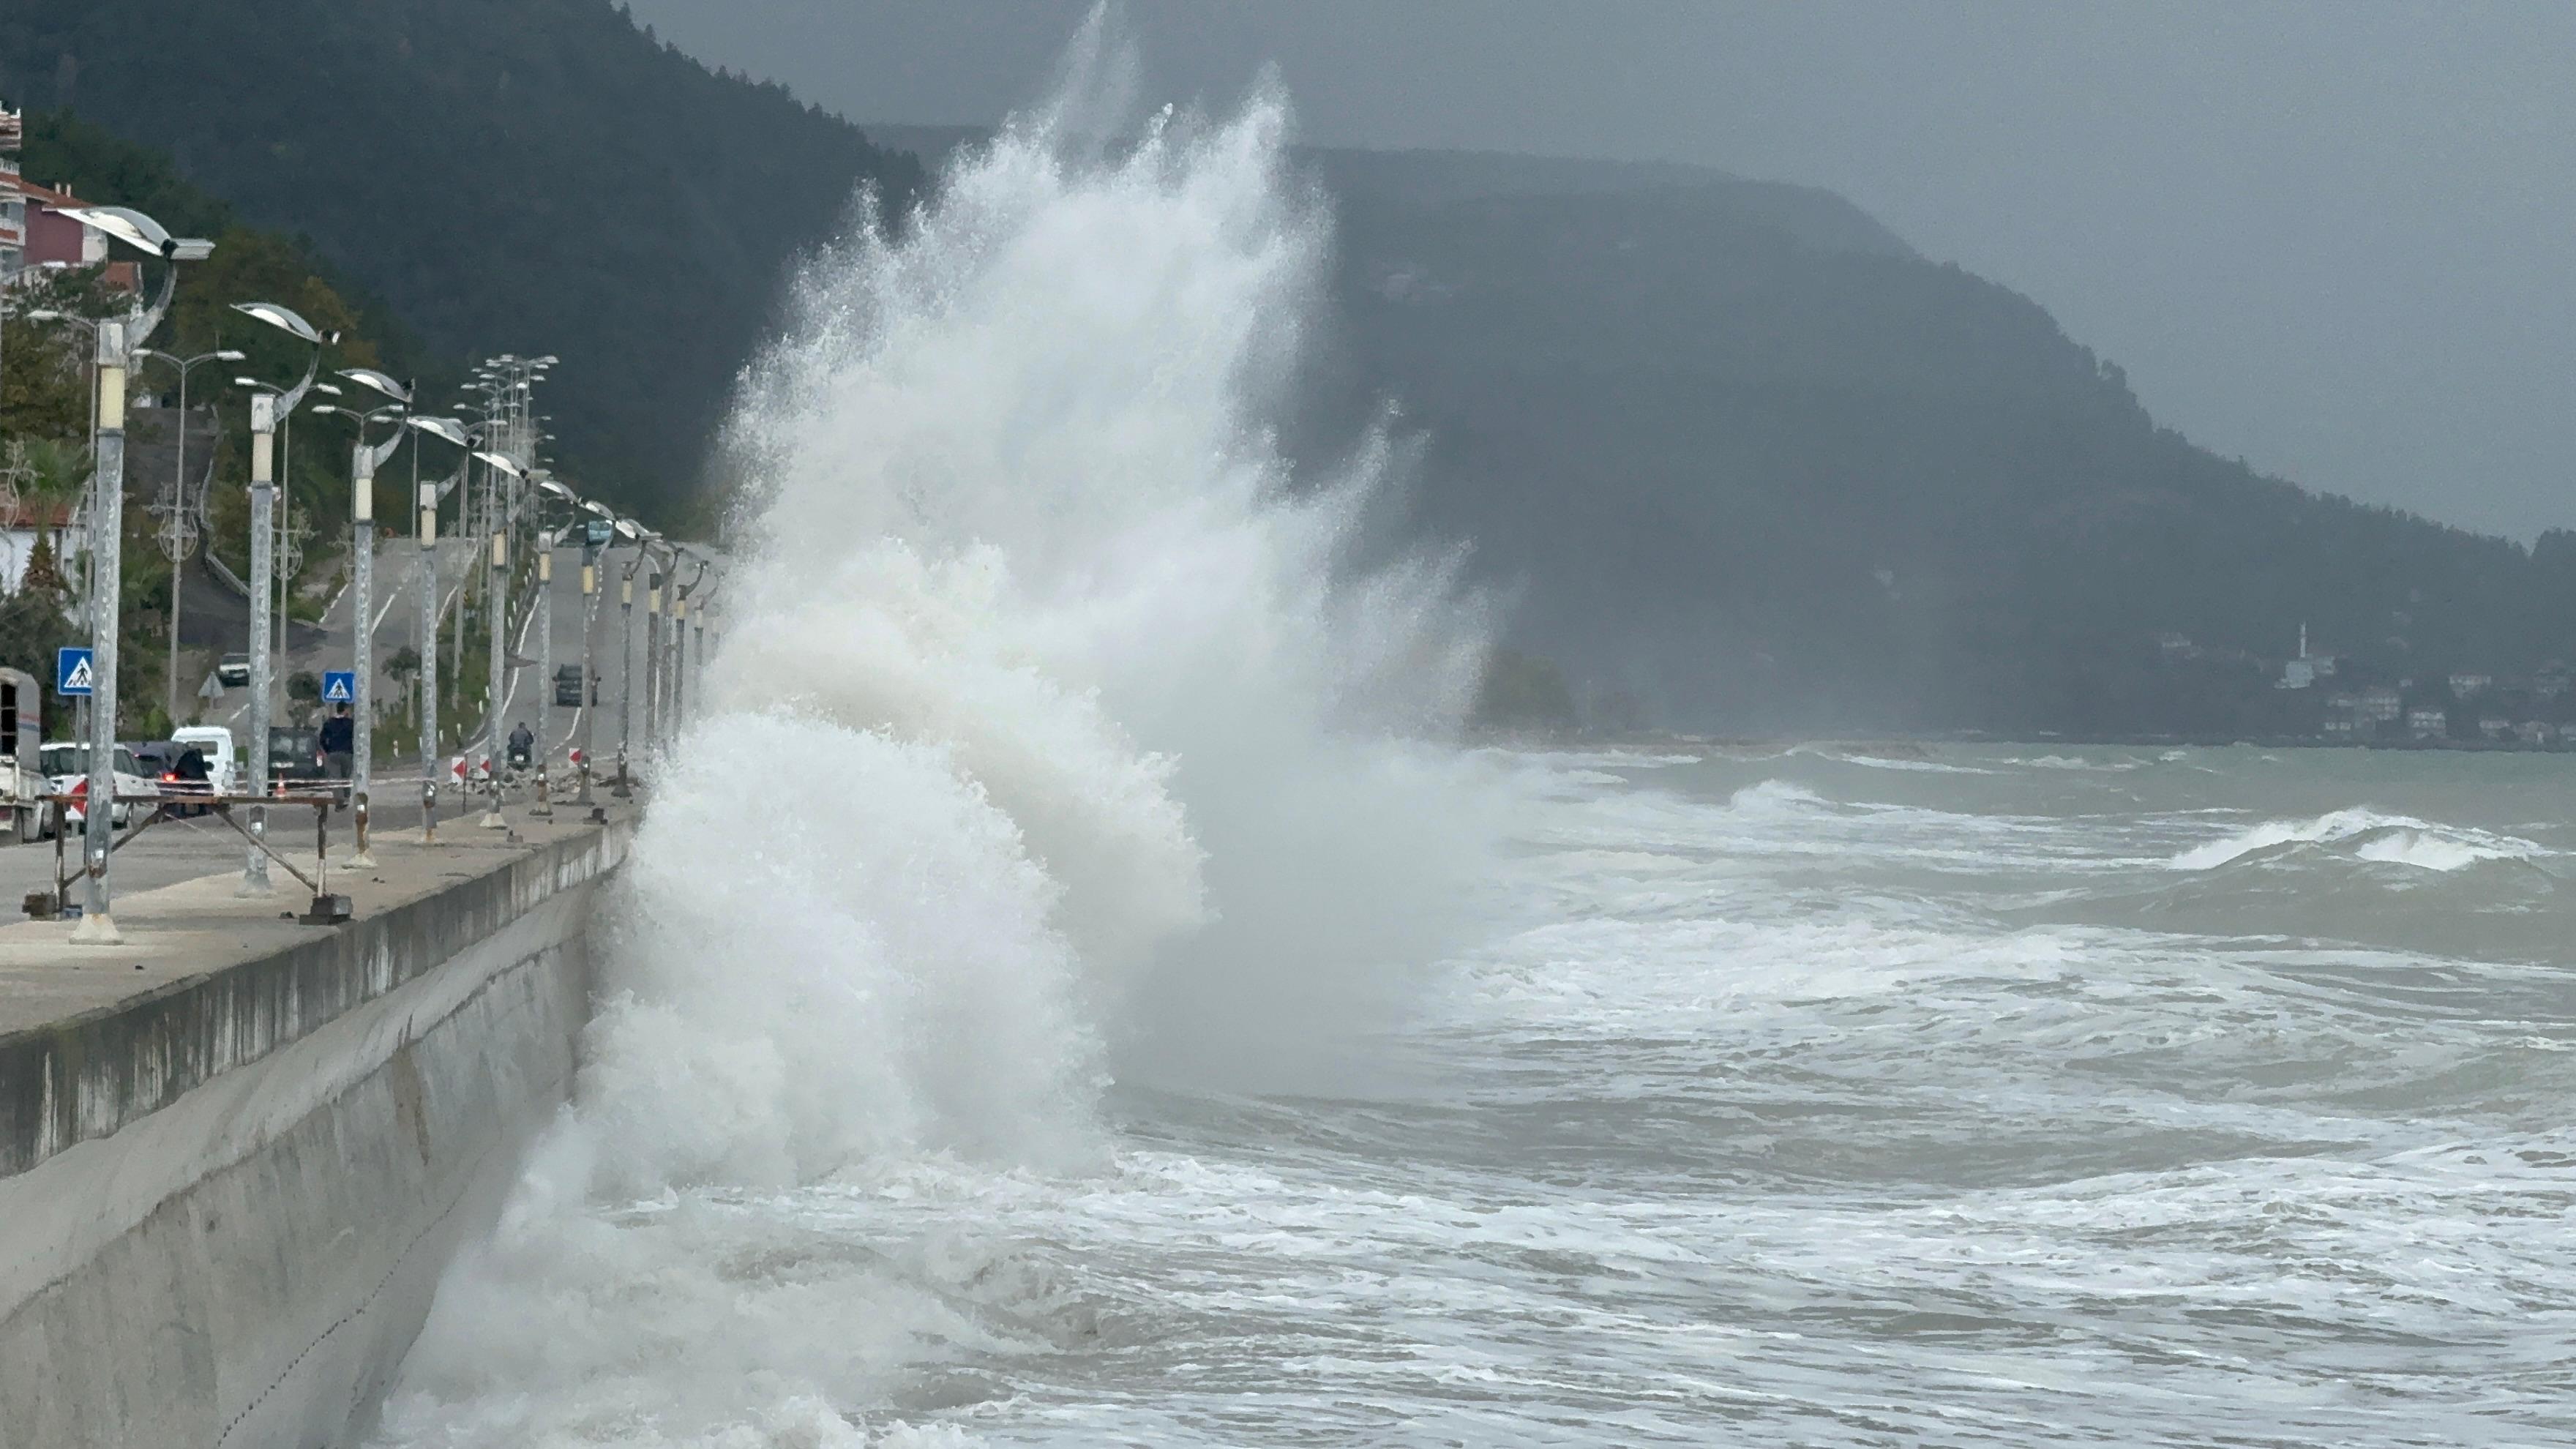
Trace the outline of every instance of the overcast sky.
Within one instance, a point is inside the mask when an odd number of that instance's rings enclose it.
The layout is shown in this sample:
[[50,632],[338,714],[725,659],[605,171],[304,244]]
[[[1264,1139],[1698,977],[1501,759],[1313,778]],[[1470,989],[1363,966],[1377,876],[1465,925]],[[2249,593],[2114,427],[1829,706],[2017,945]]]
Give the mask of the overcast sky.
[[[1842,192],[1919,247],[2037,298],[2077,340],[2123,365],[2150,410],[2212,449],[2301,482],[2520,537],[2576,521],[2576,406],[2576,4],[2340,1],[2268,4],[1702,0],[1127,0],[1150,98],[1226,103],[1275,62],[1312,143],[1683,160]],[[631,0],[637,16],[703,59],[769,77],[860,122],[987,123],[1031,98],[1088,0]]]

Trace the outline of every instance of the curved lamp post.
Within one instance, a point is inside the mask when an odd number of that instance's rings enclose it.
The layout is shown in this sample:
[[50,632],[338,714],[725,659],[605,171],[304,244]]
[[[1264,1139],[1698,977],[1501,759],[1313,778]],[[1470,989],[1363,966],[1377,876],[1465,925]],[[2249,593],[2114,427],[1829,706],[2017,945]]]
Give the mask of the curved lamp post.
[[[267,386],[246,378],[237,380],[260,389],[252,397],[250,644],[251,737],[248,750],[252,791],[263,797],[271,792],[269,750],[274,666],[269,614],[275,571],[276,484],[273,478],[279,424],[315,385],[323,347],[336,340],[336,334],[323,334],[292,310],[271,302],[236,303],[233,309],[309,344],[313,348],[303,378],[290,388],[267,390]],[[262,895],[272,891],[264,848],[265,805],[251,807],[250,845],[239,894]]]
[[[601,547],[585,537],[581,577],[583,621],[582,636],[582,677],[583,703],[579,716],[579,792],[576,804],[593,807],[593,745],[600,690],[596,679],[594,642],[597,623]],[[584,499],[580,506],[591,515],[614,526],[614,516],[605,506]],[[605,819],[594,807],[593,819]]]
[[116,945],[122,941],[110,914],[108,860],[113,847],[115,778],[114,761],[119,692],[122,515],[127,371],[132,347],[141,345],[158,326],[175,291],[178,260],[199,260],[212,253],[211,242],[176,239],[149,217],[125,207],[74,208],[62,213],[85,227],[169,261],[158,301],[121,319],[96,324],[96,450],[89,534],[93,687],[90,716],[88,790],[83,837],[87,884],[82,918],[71,936],[75,942]]
[[[348,369],[342,375],[393,398],[394,402],[366,413],[334,405],[315,409],[317,413],[348,417],[358,425],[352,451],[352,627],[353,716],[350,799],[355,815],[357,849],[350,863],[363,869],[374,865],[368,846],[374,711],[372,639],[375,624],[372,581],[376,544],[373,505],[375,470],[400,446],[408,431],[401,425],[408,408],[409,390],[372,369]],[[365,438],[369,424],[390,421],[392,432],[372,445]]]
[[367,416],[394,421],[392,434],[374,446],[365,441],[365,421],[361,421],[352,454],[351,542],[352,548],[354,715],[351,797],[357,814],[359,850],[350,863],[364,868],[374,865],[365,848],[365,826],[370,796],[374,715],[372,638],[374,622],[372,581],[377,532],[373,515],[375,471],[400,445],[407,431],[400,423],[413,401],[410,388],[378,370],[348,367],[339,376],[388,399],[390,403]]
[[642,526],[631,519],[618,519],[614,531],[634,546],[635,556],[626,566],[621,576],[621,670],[618,743],[618,778],[611,795],[621,799],[631,797],[630,755],[632,739],[631,724],[634,640],[633,636],[634,576],[646,561]]
[[[501,743],[499,724],[505,702],[506,666],[508,535],[505,511],[496,507],[490,520],[489,551],[490,567],[488,625],[489,659],[483,741],[486,747],[486,772],[492,787],[489,809],[478,825],[484,828],[506,828],[500,812],[500,774],[491,765]],[[496,474],[514,481],[525,477],[521,464],[506,455],[485,449],[472,454]]]
[[438,507],[448,492],[460,486],[471,463],[471,441],[463,425],[453,418],[415,415],[405,418],[406,427],[448,443],[466,452],[453,475],[443,483],[421,483],[418,478],[419,446],[414,447],[417,553],[415,567],[418,596],[416,650],[420,656],[420,726],[419,751],[423,772],[424,843],[434,842],[440,747],[437,630],[437,572],[435,556]]
[[554,553],[569,533],[580,513],[580,500],[568,487],[540,472],[535,484],[539,498],[556,500],[574,517],[550,528],[539,504],[536,514],[536,612],[533,625],[538,641],[536,672],[536,708],[539,719],[536,744],[537,797],[532,813],[551,817],[549,762],[554,749],[548,742],[553,707],[552,564]]
[[671,654],[667,684],[666,731],[675,738],[682,723],[685,707],[684,683],[688,657],[687,650],[691,596],[706,577],[711,564],[702,556],[691,552],[688,556],[697,568],[688,583],[675,587],[673,600]]

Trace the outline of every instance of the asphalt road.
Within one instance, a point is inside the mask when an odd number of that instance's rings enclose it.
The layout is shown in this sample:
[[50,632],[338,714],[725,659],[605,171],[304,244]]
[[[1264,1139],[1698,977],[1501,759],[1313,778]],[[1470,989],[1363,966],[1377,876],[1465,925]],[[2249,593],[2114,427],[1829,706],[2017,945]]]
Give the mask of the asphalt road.
[[[593,724],[596,753],[613,755],[622,671],[617,577],[634,557],[632,550],[609,550],[602,557],[600,590],[586,621],[579,586],[581,549],[558,549],[552,571],[552,662],[558,666],[581,661],[585,631],[590,635],[604,715]],[[514,619],[509,656],[527,662],[507,667],[501,730],[523,721],[537,731],[549,754],[559,759],[579,740],[583,709],[555,704],[550,680],[539,681],[533,608]],[[398,687],[380,668],[400,648],[417,645],[418,547],[408,540],[394,539],[380,545],[374,572],[374,656],[379,668],[374,688],[388,698]],[[346,588],[328,604],[319,628],[296,630],[280,675],[347,667],[354,651],[354,596]],[[437,548],[441,639],[450,637],[449,616],[477,552],[455,541],[442,541]],[[246,688],[230,688],[207,716],[241,734],[248,728],[251,702]],[[640,674],[643,628],[640,579],[634,640]]]

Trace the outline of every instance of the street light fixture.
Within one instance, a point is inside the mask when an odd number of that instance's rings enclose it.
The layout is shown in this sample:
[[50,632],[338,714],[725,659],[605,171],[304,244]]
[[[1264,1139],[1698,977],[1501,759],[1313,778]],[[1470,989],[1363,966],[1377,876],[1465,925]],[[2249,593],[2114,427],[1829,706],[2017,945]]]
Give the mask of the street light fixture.
[[[271,655],[270,602],[275,580],[274,539],[277,488],[273,478],[277,428],[315,385],[323,347],[336,340],[337,334],[324,334],[291,309],[269,302],[236,303],[233,309],[313,346],[303,378],[291,388],[277,389],[245,377],[236,380],[255,389],[252,403],[250,691],[252,713],[249,750],[253,791],[264,797],[271,792],[269,752],[274,665]],[[265,843],[265,805],[251,806],[251,837],[239,894],[262,895],[271,892]]]
[[[540,816],[552,816],[549,765],[554,748],[548,742],[554,701],[550,692],[554,679],[552,634],[553,556],[573,527],[572,519],[551,528],[539,510],[535,530],[535,614],[533,625],[537,638],[535,705],[539,723],[536,733],[536,801],[530,813]],[[540,498],[558,501],[571,513],[579,513],[579,498],[543,468],[530,472]],[[583,573],[585,606],[588,602],[590,572],[586,554]]]
[[[373,509],[375,470],[400,446],[406,431],[400,424],[408,409],[409,389],[373,369],[344,369],[341,374],[395,401],[365,414],[346,407],[324,406],[316,411],[348,417],[357,423],[351,466],[353,715],[350,797],[355,814],[358,848],[350,864],[364,868],[374,865],[367,846],[374,722],[372,638],[374,630],[372,577],[376,542]],[[367,425],[381,420],[395,423],[393,433],[374,445],[365,440]]]
[[[508,674],[506,666],[508,534],[502,510],[495,509],[489,524],[489,656],[485,731],[486,771],[492,785],[489,810],[478,824],[484,828],[506,828],[499,811],[500,793],[499,772],[491,766],[501,744],[500,726]],[[523,479],[526,471],[511,456],[483,448],[471,455],[497,473],[513,480]]]
[[[115,944],[122,942],[111,916],[107,869],[113,847],[115,782],[114,759],[119,696],[122,507],[125,466],[126,387],[131,348],[143,344],[158,325],[176,289],[176,266],[168,268],[159,300],[121,320],[101,321],[94,326],[96,352],[95,455],[89,528],[93,689],[91,696],[88,789],[83,838],[87,883],[82,919],[71,937],[76,943]],[[201,259],[212,252],[212,244],[199,240],[179,241],[145,214],[122,207],[71,208],[62,214],[89,228],[172,261]]]
[[460,484],[471,461],[471,441],[464,427],[452,417],[413,415],[403,420],[410,430],[439,439],[467,452],[452,476],[443,484],[422,484],[419,479],[419,446],[414,448],[418,607],[415,646],[420,658],[420,755],[423,769],[424,843],[434,842],[440,747],[437,628],[437,571],[435,557],[438,506],[447,492]]
[[623,800],[631,795],[630,761],[634,639],[633,619],[635,574],[646,561],[642,543],[644,531],[641,525],[628,517],[615,520],[614,531],[634,546],[635,555],[621,574],[621,670],[618,739],[618,776],[612,795]]

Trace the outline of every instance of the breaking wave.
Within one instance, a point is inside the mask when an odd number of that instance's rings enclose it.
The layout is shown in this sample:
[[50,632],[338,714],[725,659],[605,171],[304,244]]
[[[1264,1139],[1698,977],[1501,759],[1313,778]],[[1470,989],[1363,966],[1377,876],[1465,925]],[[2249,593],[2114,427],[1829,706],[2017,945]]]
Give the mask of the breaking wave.
[[1470,700],[1484,629],[1440,558],[1360,568],[1349,556],[1359,512],[1392,484],[1387,440],[1365,439],[1336,477],[1297,477],[1272,443],[1267,409],[1290,385],[1329,239],[1321,204],[1283,176],[1287,108],[1268,93],[1216,123],[1163,114],[1114,152],[1088,140],[1115,111],[1121,63],[1093,20],[1058,100],[960,161],[898,238],[869,225],[800,279],[795,324],[746,381],[729,453],[764,484],[738,520],[726,647],[709,664],[706,713],[666,757],[602,946],[607,1002],[588,1034],[576,1098],[493,1238],[454,1269],[389,1419],[403,1443],[586,1442],[646,1423],[670,1442],[818,1443],[815,1405],[865,1399],[908,1354],[976,1339],[945,1277],[783,1244],[724,1212],[732,1197],[935,1165],[964,1174],[1087,1173],[1106,1158],[1094,1106],[1113,1074],[1247,1084],[1330,1080],[1359,1037],[1404,1008],[1406,973],[1450,944],[1453,899],[1482,873],[1494,806],[1476,762],[1439,746]]
[[2366,861],[2402,864],[2446,873],[2491,860],[2527,860],[2547,852],[2530,840],[2467,828],[2440,825],[2406,816],[2387,815],[2365,808],[2351,808],[2303,820],[2268,821],[2173,855],[2168,865],[2177,870],[2204,871],[2298,847],[2327,847]]

